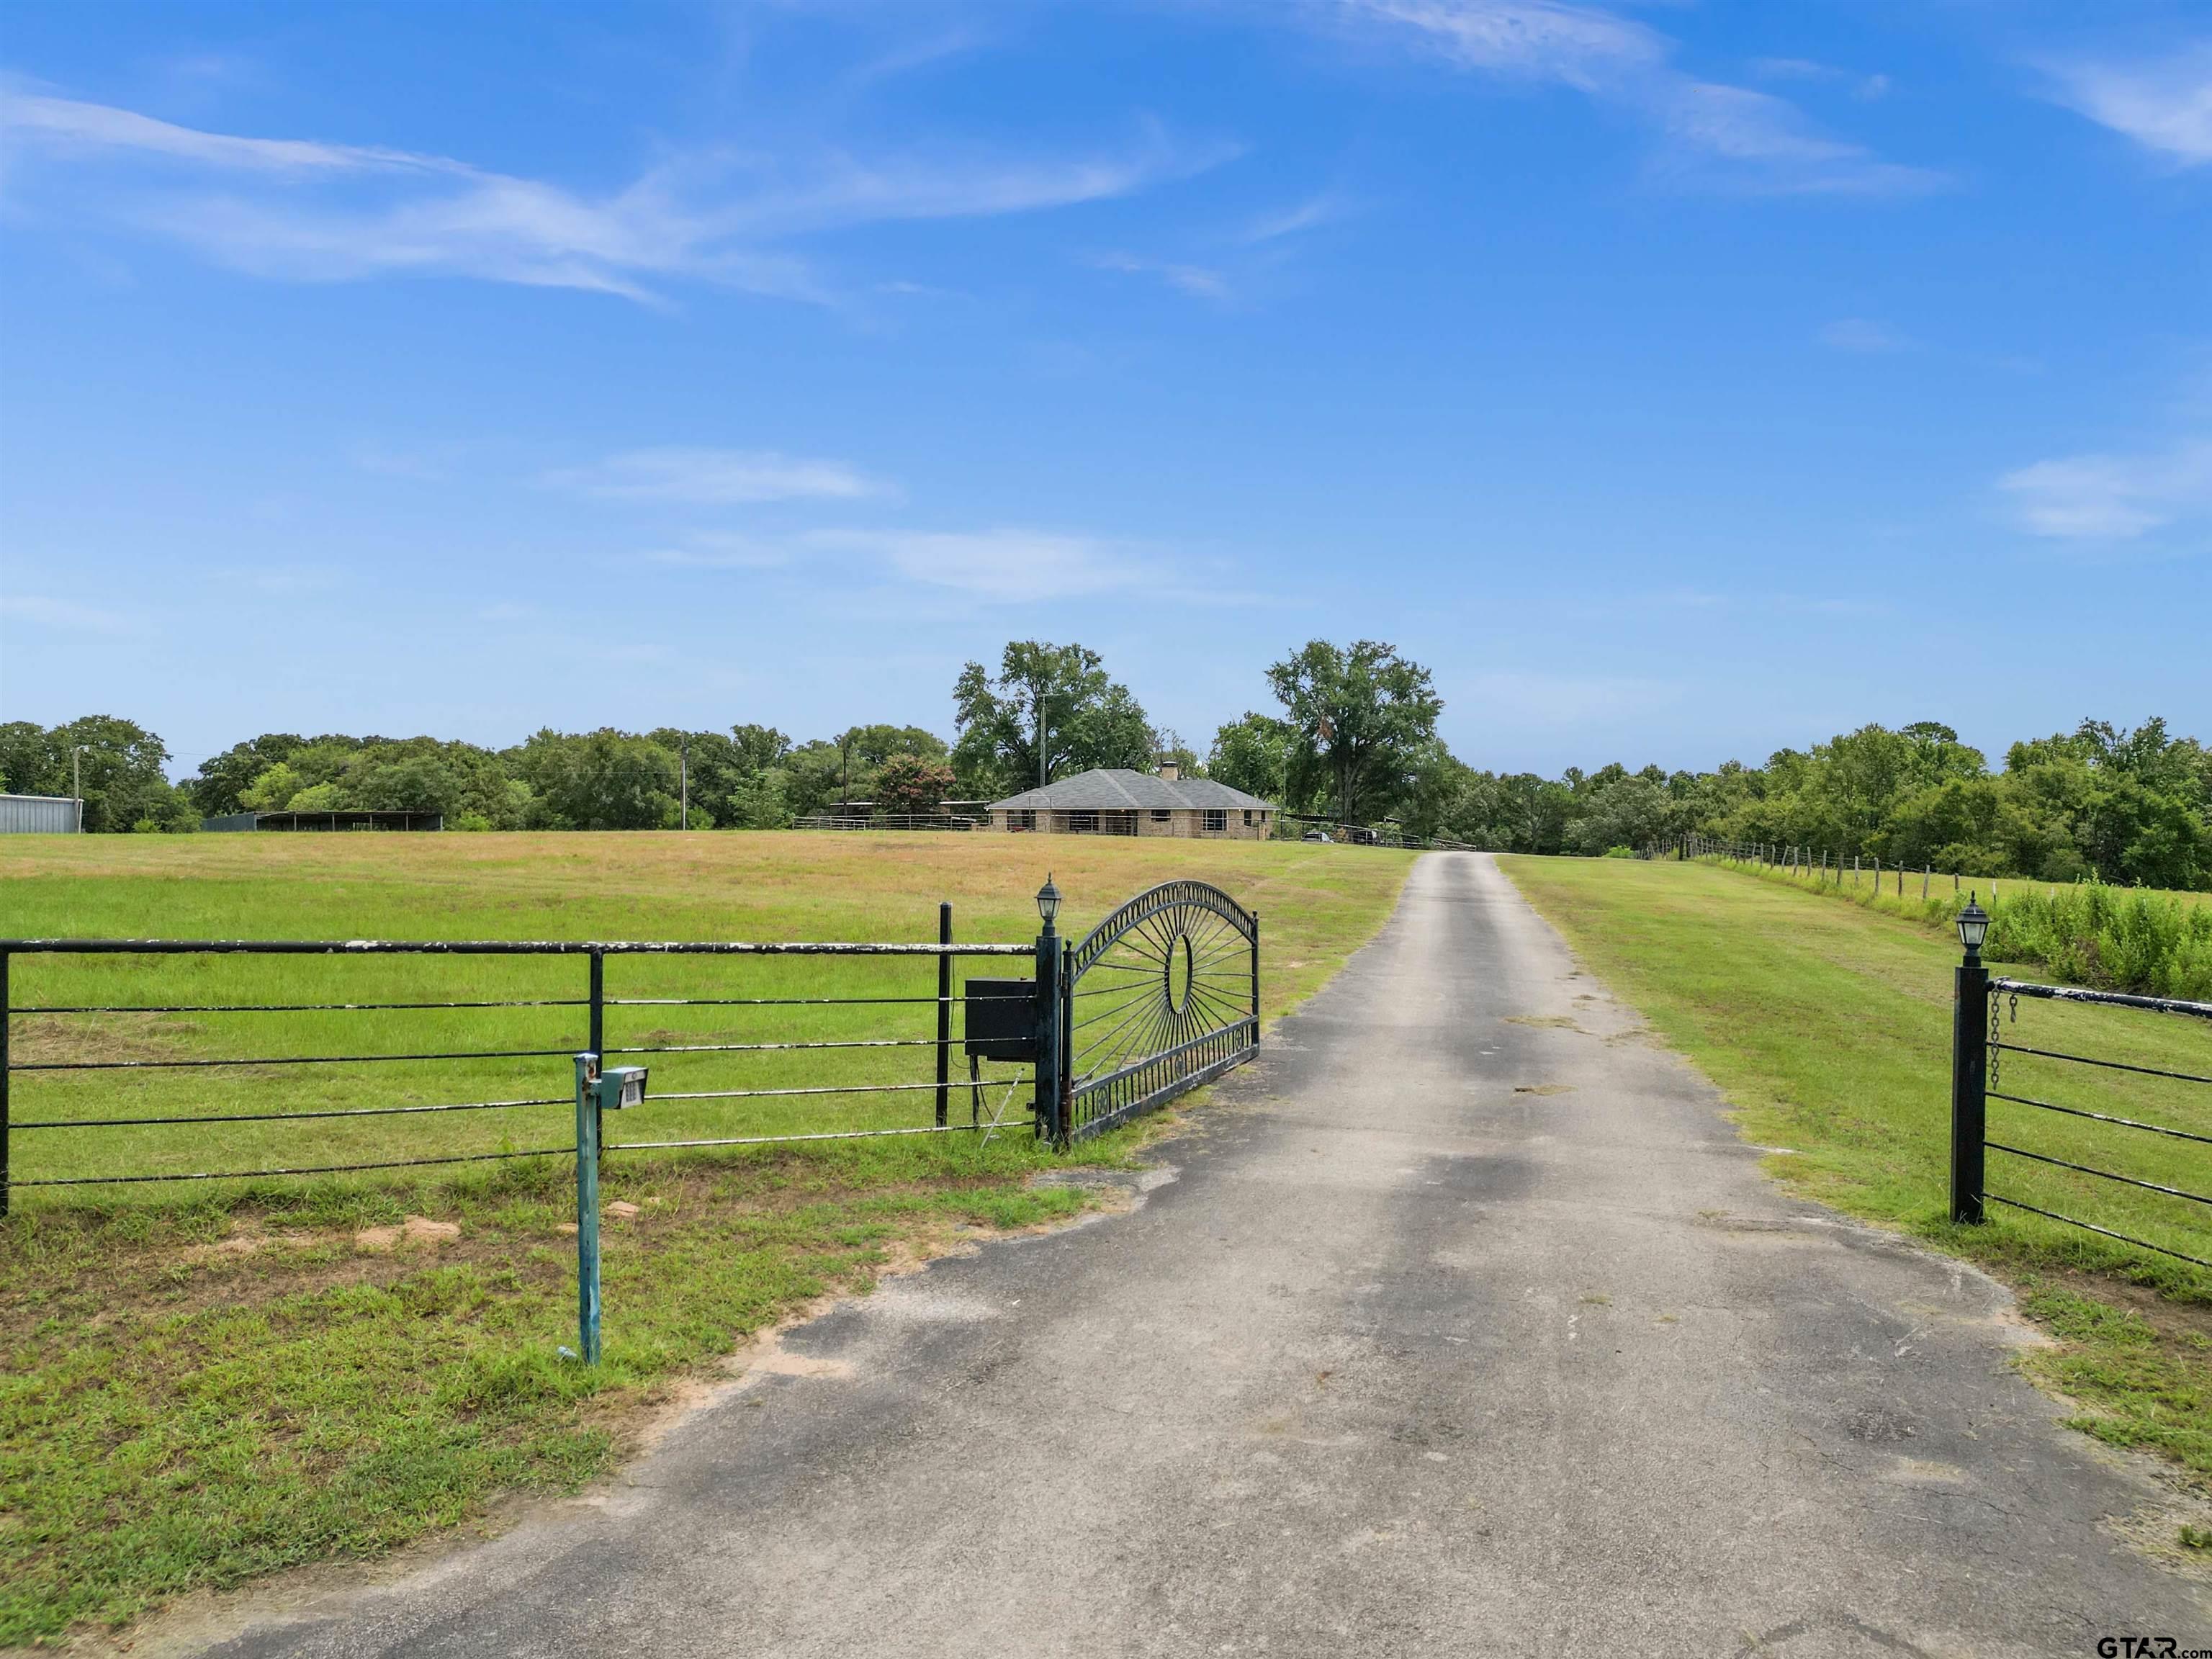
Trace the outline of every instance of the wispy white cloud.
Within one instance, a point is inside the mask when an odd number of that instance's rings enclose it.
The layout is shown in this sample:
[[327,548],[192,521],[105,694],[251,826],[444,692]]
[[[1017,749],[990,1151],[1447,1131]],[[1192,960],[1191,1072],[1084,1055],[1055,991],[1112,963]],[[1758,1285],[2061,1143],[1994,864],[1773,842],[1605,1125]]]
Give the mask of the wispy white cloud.
[[47,192],[53,213],[93,211],[188,245],[212,260],[260,276],[292,280],[337,281],[398,274],[443,274],[532,285],[578,288],[649,300],[663,279],[689,278],[803,300],[828,297],[807,263],[786,245],[814,234],[867,223],[1000,216],[1124,197],[1226,160],[1230,147],[1182,145],[1153,125],[1114,154],[1062,158],[952,153],[872,160],[845,153],[705,150],[673,156],[619,190],[598,195],[399,149],[207,132],[113,106],[19,92],[0,99],[0,124],[9,134],[11,187],[20,197],[27,162],[68,170],[67,190]]
[[37,627],[105,635],[127,635],[146,632],[146,624],[141,617],[49,597],[31,595],[0,595],[0,615]]
[[673,567],[714,569],[760,569],[781,567],[791,562],[791,555],[786,547],[750,536],[732,532],[697,531],[684,535],[680,545],[652,550],[643,556],[648,562]]
[[1232,297],[1228,279],[1222,271],[1197,264],[1149,258],[1116,251],[1091,256],[1088,262],[1097,268],[1116,272],[1152,276],[1188,295],[1216,301],[1225,301]]
[[2082,60],[2044,62],[2057,101],[2185,167],[2212,161],[2212,40],[2150,61],[2124,64]]
[[458,162],[394,149],[295,140],[252,138],[209,132],[179,125],[119,108],[46,95],[15,94],[0,102],[0,125],[13,130],[17,139],[42,141],[55,149],[82,155],[125,149],[215,167],[288,175],[374,171],[469,175],[475,171]]
[[825,550],[855,552],[879,557],[908,580],[956,590],[988,602],[1018,604],[1097,596],[1152,586],[1162,579],[1156,563],[1125,544],[1089,536],[1010,527],[969,532],[904,531],[821,531],[805,538],[811,546]]
[[2091,453],[2047,459],[2013,471],[1998,481],[2022,526],[2040,536],[2084,541],[2130,541],[2179,524],[2212,529],[2212,439],[2187,441],[2166,450],[2134,455]]
[[1638,114],[1662,135],[1661,166],[1668,175],[1699,185],[1771,193],[1899,196],[1941,188],[1950,181],[1939,171],[1884,161],[1866,146],[1820,133],[1794,105],[1770,94],[1692,76],[1673,65],[1674,41],[1639,21],[1601,9],[1547,0],[1346,0],[1344,13],[1398,31],[1405,39],[1459,66],[1505,76],[1562,85]]
[[1911,343],[1885,323],[1862,318],[1844,318],[1822,325],[1818,335],[1820,343],[1838,351],[1869,355],[1888,354],[1904,350]]
[[1754,77],[1765,81],[1780,81],[1845,86],[1854,98],[1870,101],[1885,96],[1892,85],[1887,76],[1880,73],[1865,74],[1804,58],[1769,57],[1753,59],[1749,66]]
[[1237,240],[1248,244],[1261,244],[1295,235],[1342,217],[1345,205],[1334,195],[1319,195],[1286,209],[1259,216],[1244,228]]
[[612,456],[591,466],[556,471],[544,476],[546,483],[587,496],[608,500],[657,501],[705,505],[757,503],[794,500],[850,500],[894,494],[890,486],[868,477],[842,461],[792,457],[772,452],[673,447],[642,449]]

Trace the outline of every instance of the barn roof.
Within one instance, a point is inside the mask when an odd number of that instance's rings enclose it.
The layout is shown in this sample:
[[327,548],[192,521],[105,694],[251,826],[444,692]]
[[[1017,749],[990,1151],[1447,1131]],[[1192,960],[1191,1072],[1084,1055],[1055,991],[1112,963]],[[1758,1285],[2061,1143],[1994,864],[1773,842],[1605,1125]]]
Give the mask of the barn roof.
[[992,811],[1097,811],[1237,809],[1275,811],[1274,805],[1214,780],[1198,778],[1170,780],[1129,769],[1096,769],[990,804]]

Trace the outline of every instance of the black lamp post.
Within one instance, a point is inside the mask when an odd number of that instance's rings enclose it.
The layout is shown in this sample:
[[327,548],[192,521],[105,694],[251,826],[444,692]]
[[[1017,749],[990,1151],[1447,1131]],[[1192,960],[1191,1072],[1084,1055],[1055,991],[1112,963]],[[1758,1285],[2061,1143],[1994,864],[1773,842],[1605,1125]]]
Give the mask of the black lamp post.
[[1062,896],[1048,872],[1047,882],[1036,895],[1036,904],[1042,921],[1045,933],[1050,934],[1054,932],[1057,915],[1062,902]]
[[1955,922],[1965,956],[1955,971],[1951,1161],[1951,1212],[1954,1223],[1979,1224],[1984,1218],[1984,1179],[1988,1054],[1986,1024],[1991,978],[1980,956],[1991,920],[1972,896]]

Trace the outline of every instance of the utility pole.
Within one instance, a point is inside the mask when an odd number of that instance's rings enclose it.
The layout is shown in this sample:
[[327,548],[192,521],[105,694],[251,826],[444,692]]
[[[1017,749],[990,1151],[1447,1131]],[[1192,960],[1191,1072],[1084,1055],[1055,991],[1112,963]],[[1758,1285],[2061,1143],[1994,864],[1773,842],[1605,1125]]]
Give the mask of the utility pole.
[[1046,696],[1043,683],[1040,678],[1036,690],[1038,763],[1038,787],[1042,789],[1048,784]]
[[83,819],[81,778],[81,756],[85,751],[82,744],[72,748],[72,766],[73,802],[76,833],[83,833]]
[[679,764],[679,787],[680,792],[679,829],[688,830],[688,733],[681,740]]

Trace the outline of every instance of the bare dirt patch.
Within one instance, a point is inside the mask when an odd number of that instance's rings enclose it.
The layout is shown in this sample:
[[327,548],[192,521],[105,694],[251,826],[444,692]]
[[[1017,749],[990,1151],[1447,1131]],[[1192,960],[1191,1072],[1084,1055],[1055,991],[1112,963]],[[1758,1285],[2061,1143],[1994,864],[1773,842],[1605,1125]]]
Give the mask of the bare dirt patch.
[[418,1215],[410,1215],[400,1224],[362,1229],[353,1233],[353,1242],[357,1249],[372,1252],[391,1251],[404,1244],[436,1246],[459,1238],[462,1230],[457,1223],[434,1220]]

